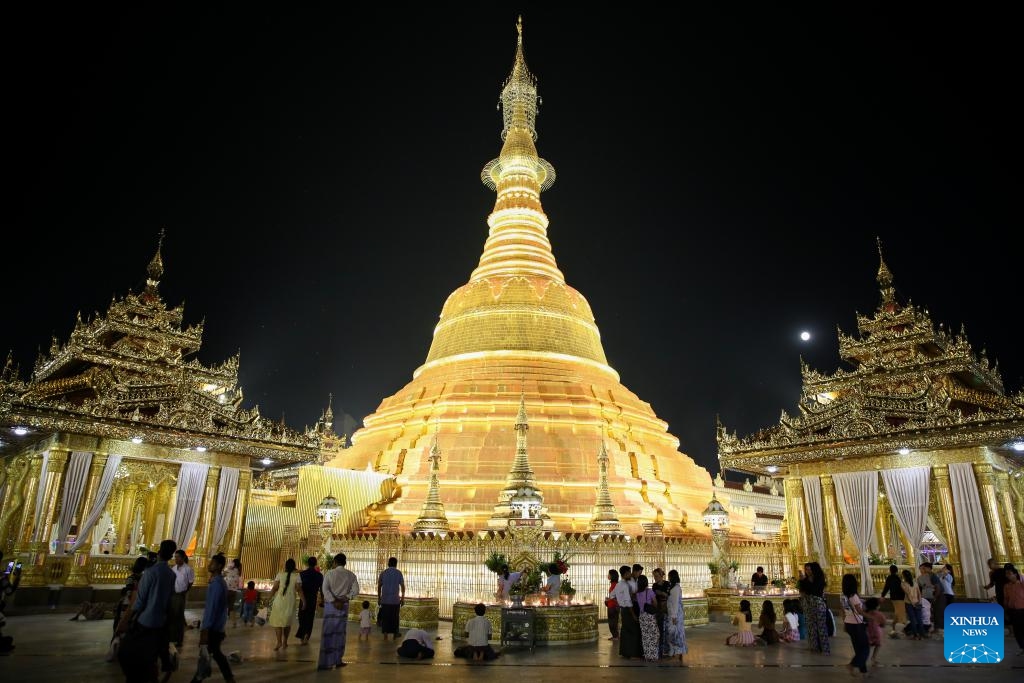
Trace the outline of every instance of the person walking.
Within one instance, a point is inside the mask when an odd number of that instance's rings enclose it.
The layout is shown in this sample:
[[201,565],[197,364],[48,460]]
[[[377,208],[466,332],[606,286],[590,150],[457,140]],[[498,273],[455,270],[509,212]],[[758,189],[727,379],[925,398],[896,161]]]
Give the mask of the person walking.
[[398,561],[396,557],[390,557],[387,562],[388,567],[379,574],[377,584],[377,595],[379,608],[378,621],[385,641],[390,634],[395,641],[399,633],[401,607],[404,603],[405,587],[404,576],[397,566]]
[[325,574],[322,590],[324,605],[323,629],[318,660],[318,670],[325,670],[348,665],[343,659],[346,648],[347,625],[350,602],[359,595],[359,583],[355,574],[346,568],[347,558],[344,553],[338,553],[334,558],[335,566]]
[[135,601],[123,615],[118,627],[121,643],[117,656],[127,683],[148,683],[155,680],[157,675],[156,664],[158,657],[163,661],[165,677],[169,677],[174,668],[173,663],[167,658],[169,607],[175,591],[176,574],[168,564],[177,549],[175,541],[168,539],[161,542],[158,554],[159,561],[145,570],[139,582]]
[[174,565],[172,569],[175,575],[175,586],[169,609],[168,622],[168,635],[170,642],[174,644],[179,651],[183,646],[185,627],[185,611],[188,593],[195,581],[195,572],[189,564],[189,558],[184,550],[178,548],[174,555]]
[[277,642],[274,649],[279,650],[287,647],[291,628],[296,616],[296,603],[304,607],[305,601],[302,591],[301,582],[294,559],[289,558],[285,564],[284,570],[276,576],[270,595],[272,601],[268,620],[268,624],[275,628]]
[[200,675],[209,670],[209,659],[214,660],[227,683],[234,683],[234,677],[228,660],[221,650],[221,646],[226,636],[227,617],[230,606],[228,596],[229,592],[226,581],[221,573],[226,561],[224,555],[218,553],[211,558],[207,566],[210,578],[206,593],[205,603],[200,632],[200,655],[198,668],[192,679],[192,683],[198,683],[207,676]]
[[1005,621],[1012,626],[1013,634],[1019,649],[1017,656],[1024,656],[1024,588],[1019,571],[1011,564],[1006,564],[1004,570],[1006,577],[1003,594],[1004,600],[1004,608],[1006,612]]
[[844,628],[850,637],[854,651],[854,656],[847,665],[848,671],[853,675],[855,668],[864,678],[868,676],[867,661],[870,651],[870,645],[868,639],[864,605],[858,593],[858,580],[853,574],[847,573],[842,576],[840,599],[844,614]]
[[619,607],[617,601],[612,594],[619,580],[619,572],[613,568],[608,571],[608,577],[609,585],[608,594],[605,599],[605,605],[607,609],[608,616],[609,640],[615,641],[619,639]]
[[995,593],[995,602],[1005,608],[1004,599],[1004,589],[1007,581],[1005,567],[1001,565],[993,558],[988,558],[988,562],[990,582],[982,587],[985,590],[994,589]]
[[668,580],[670,587],[667,603],[667,612],[665,622],[665,627],[663,639],[667,646],[667,656],[673,659],[677,658],[680,666],[684,665],[684,656],[688,651],[685,630],[685,613],[680,578],[677,570],[673,569],[668,572]]
[[314,556],[309,556],[306,561],[307,568],[300,572],[301,589],[303,594],[302,606],[299,611],[298,618],[298,629],[295,635],[299,638],[302,645],[307,645],[312,634],[318,601],[323,582],[323,576],[317,569],[318,559]]
[[827,620],[832,619],[826,602],[824,598],[824,593],[827,583],[824,573],[819,563],[811,562],[804,565],[803,576],[798,582],[802,612],[804,612],[810,651],[830,655],[830,644]]
[[905,593],[902,587],[902,579],[897,565],[891,564],[889,568],[889,575],[886,579],[881,594],[881,598],[888,597],[893,607],[894,615],[892,627],[888,635],[893,638],[897,638],[896,624],[903,624],[906,629],[908,622],[905,601]]

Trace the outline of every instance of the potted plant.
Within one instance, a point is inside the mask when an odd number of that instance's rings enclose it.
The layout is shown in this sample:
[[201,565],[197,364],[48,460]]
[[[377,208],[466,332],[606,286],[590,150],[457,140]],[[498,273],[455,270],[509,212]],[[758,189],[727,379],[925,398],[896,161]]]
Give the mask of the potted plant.
[[560,584],[559,593],[563,598],[563,602],[570,603],[577,590],[571,583],[569,579],[563,579]]
[[718,563],[713,561],[707,563],[711,578],[712,586],[714,588],[720,588],[721,573],[722,569]]

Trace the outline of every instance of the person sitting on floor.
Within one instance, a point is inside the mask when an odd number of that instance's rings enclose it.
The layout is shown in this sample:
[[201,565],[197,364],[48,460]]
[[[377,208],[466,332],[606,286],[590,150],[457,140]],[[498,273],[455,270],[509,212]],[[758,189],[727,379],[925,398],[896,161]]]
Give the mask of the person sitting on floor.
[[740,609],[732,618],[732,624],[737,626],[738,630],[727,638],[726,644],[730,646],[739,646],[743,647],[752,646],[756,644],[755,638],[752,632],[752,618],[750,601],[745,599],[740,601]]
[[395,651],[399,656],[418,660],[425,659],[430,659],[434,657],[435,651],[430,646],[432,642],[428,633],[422,629],[412,628],[406,633],[401,646]]
[[106,603],[83,602],[74,616],[69,619],[71,621],[77,621],[79,616],[83,616],[85,620],[102,620],[105,616],[109,608]]

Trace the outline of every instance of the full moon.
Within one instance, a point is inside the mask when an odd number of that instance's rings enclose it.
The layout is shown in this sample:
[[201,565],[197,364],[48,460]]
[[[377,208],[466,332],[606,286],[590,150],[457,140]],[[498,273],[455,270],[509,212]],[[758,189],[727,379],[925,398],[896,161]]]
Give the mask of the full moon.
[[808,341],[811,337],[811,334],[807,331],[802,331],[800,334],[800,339],[804,341]]

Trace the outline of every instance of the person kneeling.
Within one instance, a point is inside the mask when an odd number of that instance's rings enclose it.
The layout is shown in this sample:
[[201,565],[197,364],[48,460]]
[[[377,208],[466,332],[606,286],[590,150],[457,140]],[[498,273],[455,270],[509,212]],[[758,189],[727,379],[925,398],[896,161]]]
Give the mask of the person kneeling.
[[401,646],[395,651],[399,656],[418,660],[425,659],[434,658],[435,652],[430,646],[432,642],[428,633],[421,629],[415,628],[411,628],[406,634]]
[[485,617],[486,607],[483,603],[478,603],[474,609],[476,616],[468,620],[466,624],[466,633],[468,640],[469,651],[466,658],[473,662],[481,663],[495,659],[498,655],[490,645],[489,641],[493,635],[490,621]]

